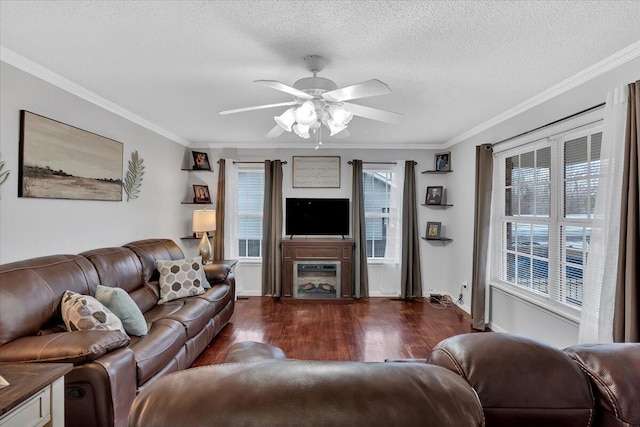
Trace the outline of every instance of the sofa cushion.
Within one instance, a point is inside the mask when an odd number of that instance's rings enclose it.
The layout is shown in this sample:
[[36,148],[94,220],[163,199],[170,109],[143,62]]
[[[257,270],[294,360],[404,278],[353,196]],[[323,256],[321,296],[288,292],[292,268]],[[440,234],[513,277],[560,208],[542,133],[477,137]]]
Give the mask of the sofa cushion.
[[158,259],[171,260],[183,259],[185,257],[180,247],[176,243],[169,239],[147,239],[131,242],[123,246],[133,251],[138,257],[142,266],[143,281],[148,282],[158,281],[158,272],[156,262]]
[[73,363],[77,365],[90,362],[97,359],[110,352],[129,344],[130,338],[124,333],[120,331],[90,330],[62,332],[38,336],[29,336],[20,338],[0,347],[0,362],[60,362]]
[[68,331],[87,330],[119,330],[125,333],[122,323],[118,317],[102,304],[93,297],[76,293],[71,291],[66,291],[63,295],[61,306],[62,317]]
[[213,307],[205,301],[199,298],[180,298],[166,303],[157,305],[149,311],[145,313],[145,319],[149,324],[161,319],[172,319],[182,324],[186,331],[189,340],[198,334],[212,318],[214,314]]
[[487,425],[500,426],[581,426],[589,425],[593,415],[593,403],[588,382],[579,367],[562,351],[535,340],[513,334],[488,332],[457,335],[446,339],[436,345],[429,356],[428,363],[445,367],[465,378],[478,394],[483,407]]
[[147,334],[143,337],[132,337],[132,341],[129,347],[134,353],[136,362],[138,387],[143,384],[167,365],[178,353],[185,344],[187,340],[186,332],[184,326],[177,321],[170,319],[161,319],[152,323]]
[[482,409],[475,393],[462,378],[442,368],[425,364],[404,363],[400,364],[319,361],[270,360],[252,363],[222,364],[190,369],[168,375],[155,381],[139,394],[132,407],[128,426],[135,427],[147,426],[164,427],[181,425],[188,426],[239,426],[256,425],[263,426],[379,426],[470,427],[483,425]]
[[212,313],[215,314],[221,311],[235,296],[231,291],[231,286],[224,284],[214,284],[211,289],[207,289],[204,293],[195,298],[206,300],[212,308]]
[[588,375],[593,387],[597,405],[596,419],[598,420],[598,425],[617,426],[640,425],[640,404],[638,404],[638,392],[640,388],[640,343],[612,343],[608,344],[585,344],[572,346],[563,351],[573,358]]
[[206,280],[202,267],[201,257],[178,260],[157,260],[157,265],[160,276],[159,280],[160,292],[160,299],[157,304],[162,304],[180,298],[204,294],[204,283]]
[[131,335],[142,336],[146,334],[148,330],[147,324],[142,312],[133,300],[125,290],[120,288],[115,288],[98,285],[96,291],[96,299],[115,314],[121,321],[126,332]]
[[60,301],[65,291],[70,290],[92,296],[99,281],[98,276],[93,266],[86,258],[75,255],[53,255],[0,265],[0,346],[20,337],[37,334],[40,330],[62,322],[60,314]]

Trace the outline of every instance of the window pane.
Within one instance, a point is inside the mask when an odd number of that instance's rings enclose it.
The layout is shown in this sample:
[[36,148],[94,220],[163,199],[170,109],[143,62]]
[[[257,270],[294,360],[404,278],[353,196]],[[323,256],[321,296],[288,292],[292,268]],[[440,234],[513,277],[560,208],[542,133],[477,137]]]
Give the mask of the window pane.
[[388,171],[367,171],[363,173],[365,218],[365,227],[367,246],[367,257],[373,258],[380,257],[384,257],[385,253],[387,231],[389,216],[391,188],[393,173]]
[[520,181],[519,184],[529,183],[534,181],[535,175],[535,154],[533,151],[525,153],[520,156],[520,169],[519,173],[520,177]]
[[535,215],[541,217],[549,217],[550,213],[550,186],[547,182],[546,184],[537,184],[535,187],[536,198],[535,203]]
[[518,215],[519,213],[517,201],[517,195],[514,188],[507,188],[505,191],[505,215],[508,216]]
[[506,176],[505,186],[517,185],[518,181],[517,177],[517,173],[519,168],[519,156],[514,156],[506,159],[505,165],[506,167],[506,172],[505,176]]
[[565,163],[564,170],[564,174],[565,178],[573,178],[587,175],[588,170],[587,155],[587,136],[571,140],[566,142],[564,148],[564,159]]
[[254,170],[242,170],[238,172],[237,195],[237,229],[239,256],[244,257],[261,257],[262,223],[264,184],[264,171],[256,169]]
[[600,155],[602,139],[602,133],[598,133],[591,135],[591,161],[590,165],[591,169],[591,175],[598,175],[600,172]]
[[587,218],[590,204],[590,194],[589,181],[585,179],[579,179],[575,180],[569,180],[565,182],[564,190],[565,210],[565,218]]

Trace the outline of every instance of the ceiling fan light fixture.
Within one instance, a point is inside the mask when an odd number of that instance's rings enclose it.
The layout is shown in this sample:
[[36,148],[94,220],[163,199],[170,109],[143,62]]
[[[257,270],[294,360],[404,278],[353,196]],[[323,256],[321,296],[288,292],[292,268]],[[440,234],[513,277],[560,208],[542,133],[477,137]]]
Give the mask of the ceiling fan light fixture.
[[317,121],[317,115],[314,103],[311,101],[305,101],[301,106],[296,109],[294,116],[297,123],[308,127]]
[[293,130],[297,136],[301,137],[302,138],[307,139],[310,137],[309,130],[309,125],[304,125],[300,123],[298,123],[293,126]]
[[344,125],[345,126],[351,121],[353,117],[353,113],[346,110],[340,105],[331,105],[329,108],[329,113],[333,122]]
[[283,129],[288,132],[291,132],[292,127],[295,122],[294,108],[288,108],[284,113],[279,116],[274,116],[275,122]]
[[339,123],[332,119],[328,119],[330,120],[327,120],[326,125],[328,127],[330,131],[330,136],[332,136],[340,132],[345,129],[346,129],[347,126],[343,124]]

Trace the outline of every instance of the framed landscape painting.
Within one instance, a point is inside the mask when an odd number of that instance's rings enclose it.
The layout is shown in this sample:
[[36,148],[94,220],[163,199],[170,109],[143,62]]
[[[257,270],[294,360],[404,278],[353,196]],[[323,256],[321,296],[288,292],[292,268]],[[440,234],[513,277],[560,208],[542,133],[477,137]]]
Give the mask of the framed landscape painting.
[[20,123],[19,181],[18,197],[118,201],[122,201],[123,147],[123,143],[29,112],[22,109]]

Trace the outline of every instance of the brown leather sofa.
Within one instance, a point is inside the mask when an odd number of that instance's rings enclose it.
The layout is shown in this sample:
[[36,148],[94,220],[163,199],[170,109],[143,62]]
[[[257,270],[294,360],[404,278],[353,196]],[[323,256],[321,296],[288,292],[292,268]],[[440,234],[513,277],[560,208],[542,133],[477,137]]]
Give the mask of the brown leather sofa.
[[129,419],[129,427],[210,426],[480,426],[639,426],[640,422],[638,395],[640,388],[640,344],[610,344],[571,347],[562,351],[533,340],[510,334],[484,333],[460,335],[444,340],[434,348],[426,363],[415,360],[373,363],[289,360],[280,349],[262,343],[246,342],[234,344],[228,351],[223,364],[193,369],[170,375],[156,382],[139,394],[134,402]]
[[[65,426],[124,426],[136,394],[167,374],[188,368],[196,358],[228,322],[234,310],[235,280],[227,265],[207,265],[204,270],[211,287],[202,295],[178,299],[159,305],[158,273],[155,260],[176,260],[185,258],[183,252],[173,241],[165,239],[148,239],[117,247],[91,250],[78,255],[53,255],[0,265],[0,362],[67,362],[75,364],[73,370],[65,376]],[[67,331],[61,317],[60,304],[63,293],[68,290],[94,297],[97,285],[123,288],[130,295],[143,314],[148,327],[148,333],[142,337],[129,336],[119,331]]]

